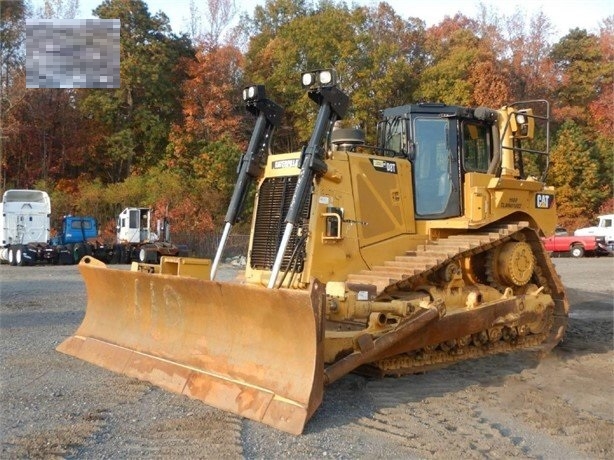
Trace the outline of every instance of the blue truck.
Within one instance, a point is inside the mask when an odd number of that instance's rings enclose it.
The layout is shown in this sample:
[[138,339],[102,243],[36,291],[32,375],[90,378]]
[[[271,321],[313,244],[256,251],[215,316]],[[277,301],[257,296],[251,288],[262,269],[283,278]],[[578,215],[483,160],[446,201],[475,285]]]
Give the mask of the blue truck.
[[67,215],[62,218],[61,228],[58,234],[50,239],[48,245],[39,252],[38,260],[44,260],[56,264],[70,264],[77,263],[86,255],[91,255],[105,262],[110,262],[113,257],[114,252],[114,248],[98,241],[97,239],[99,232],[98,222],[95,218],[88,216],[77,216]]

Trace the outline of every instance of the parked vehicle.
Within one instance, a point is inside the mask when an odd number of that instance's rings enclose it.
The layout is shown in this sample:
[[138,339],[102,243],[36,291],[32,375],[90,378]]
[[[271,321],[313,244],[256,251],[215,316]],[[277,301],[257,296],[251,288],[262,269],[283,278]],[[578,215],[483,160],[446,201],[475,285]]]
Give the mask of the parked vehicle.
[[130,263],[134,261],[145,263],[159,263],[162,256],[174,256],[185,257],[189,256],[189,250],[186,246],[173,244],[170,240],[170,226],[167,218],[157,220],[155,233],[152,228],[152,210],[144,207],[128,207],[121,212],[117,220],[117,239],[115,247],[115,261],[119,263]]
[[578,229],[574,233],[575,236],[584,236],[588,235],[593,236],[601,236],[605,238],[605,241],[610,250],[614,250],[614,214],[609,214],[598,216],[598,220],[597,225]]
[[65,264],[70,264],[77,263],[86,255],[91,255],[105,262],[110,262],[113,257],[113,249],[112,245],[106,245],[98,239],[99,233],[99,226],[97,221],[94,217],[88,216],[78,216],[66,215],[62,219],[59,233],[50,239],[48,247],[44,250],[50,254],[44,258],[54,263]]
[[610,252],[605,242],[605,238],[601,236],[587,236],[565,235],[559,235],[555,234],[547,238],[542,238],[546,250],[553,253],[567,253],[573,257],[578,258],[582,257],[587,254],[600,255],[608,255]]
[[51,206],[50,199],[46,192],[38,190],[31,190],[13,189],[4,192],[0,211],[0,239],[2,247],[0,251],[0,260],[5,261],[13,265],[24,265],[32,262],[33,253],[37,252],[42,245],[47,245],[49,239]]

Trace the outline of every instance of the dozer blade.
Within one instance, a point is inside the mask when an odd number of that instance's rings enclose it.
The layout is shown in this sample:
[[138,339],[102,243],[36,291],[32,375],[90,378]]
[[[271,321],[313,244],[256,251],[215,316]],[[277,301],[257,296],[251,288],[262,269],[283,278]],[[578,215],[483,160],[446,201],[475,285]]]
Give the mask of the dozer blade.
[[75,334],[59,345],[57,350],[111,370],[152,383],[168,390],[199,399],[212,406],[264,423],[293,434],[300,434],[306,422],[321,403],[323,391],[323,315],[324,287],[317,281],[311,291],[273,290],[235,283],[210,281],[186,277],[110,269],[95,259],[87,257],[78,265],[86,286],[88,300],[85,318]]

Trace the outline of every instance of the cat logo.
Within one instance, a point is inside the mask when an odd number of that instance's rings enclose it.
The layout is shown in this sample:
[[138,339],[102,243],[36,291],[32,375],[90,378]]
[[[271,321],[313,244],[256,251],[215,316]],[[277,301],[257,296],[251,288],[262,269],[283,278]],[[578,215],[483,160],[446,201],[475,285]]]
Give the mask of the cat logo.
[[537,193],[535,196],[535,207],[539,209],[547,209],[551,208],[554,202],[554,195]]

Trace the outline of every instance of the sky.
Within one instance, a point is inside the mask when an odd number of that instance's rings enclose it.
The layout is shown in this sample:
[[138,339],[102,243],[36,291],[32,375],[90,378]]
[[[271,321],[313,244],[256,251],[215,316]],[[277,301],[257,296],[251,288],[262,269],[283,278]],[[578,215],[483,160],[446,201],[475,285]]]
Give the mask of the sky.
[[[526,0],[520,1],[504,0],[386,0],[402,18],[417,17],[426,22],[427,27],[438,23],[446,16],[454,16],[458,11],[469,17],[477,17],[480,3],[503,15],[510,15],[520,8],[525,8],[527,19],[540,10],[549,18],[555,29],[554,42],[562,37],[571,29],[577,27],[585,29],[590,33],[598,33],[600,24],[605,18],[614,14],[614,0]],[[173,32],[187,32],[190,0],[146,0],[151,14],[162,10],[169,18]],[[100,4],[103,0],[79,0],[80,19],[95,18],[90,12]],[[236,0],[238,12],[252,13],[256,5],[265,5],[265,0]],[[373,0],[346,0],[346,4],[373,5],[379,3]],[[44,0],[31,0],[35,10]],[[202,5],[204,0],[196,0],[196,5]]]

